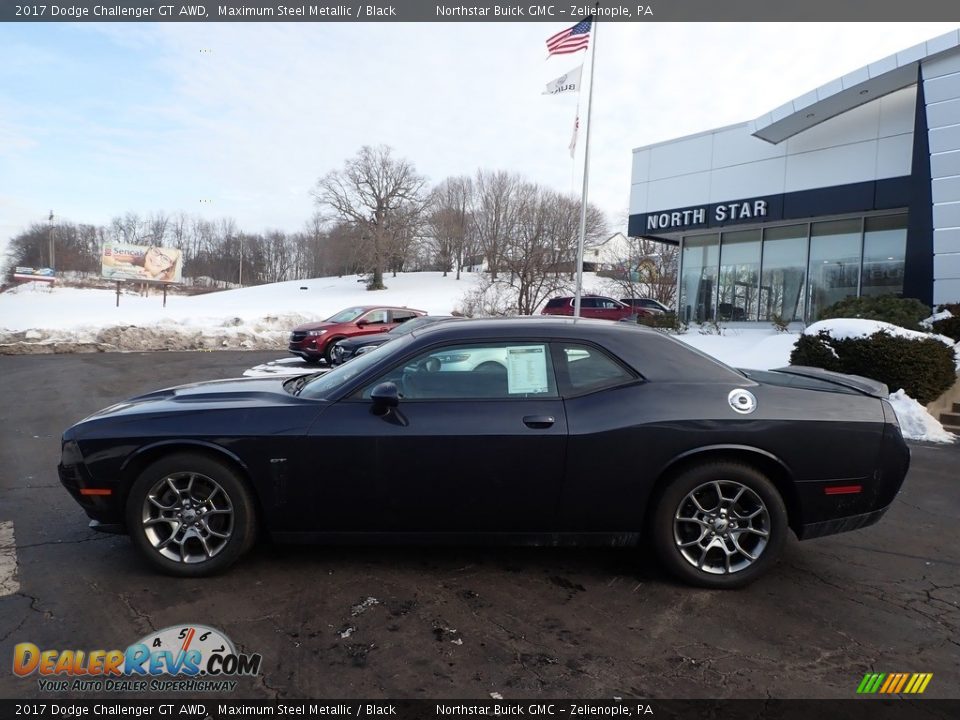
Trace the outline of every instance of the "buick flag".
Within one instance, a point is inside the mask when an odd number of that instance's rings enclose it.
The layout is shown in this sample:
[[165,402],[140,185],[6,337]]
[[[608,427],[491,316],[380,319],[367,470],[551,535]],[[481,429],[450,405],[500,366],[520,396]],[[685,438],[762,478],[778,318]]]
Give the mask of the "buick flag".
[[580,89],[580,82],[583,65],[581,65],[568,72],[546,85],[546,89],[542,94],[555,95],[570,92],[578,92]]

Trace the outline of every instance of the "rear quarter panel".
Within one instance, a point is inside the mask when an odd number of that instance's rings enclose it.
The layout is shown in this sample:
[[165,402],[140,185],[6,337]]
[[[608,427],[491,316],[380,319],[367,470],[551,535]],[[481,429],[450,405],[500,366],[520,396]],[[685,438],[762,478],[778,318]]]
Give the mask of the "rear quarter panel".
[[[568,447],[568,467],[561,495],[561,513],[566,529],[582,531],[638,531],[658,479],[668,476],[674,464],[708,448],[726,447],[745,448],[779,462],[790,484],[818,483],[828,480],[870,478],[878,465],[883,428],[883,411],[879,400],[865,396],[758,385],[745,381],[741,384],[654,382],[603,391],[566,401],[570,437]],[[727,394],[739,386],[752,391],[757,399],[757,409],[749,415],[740,415],[728,405]],[[802,504],[805,493],[797,492],[794,500]],[[801,507],[801,514],[814,509]]]

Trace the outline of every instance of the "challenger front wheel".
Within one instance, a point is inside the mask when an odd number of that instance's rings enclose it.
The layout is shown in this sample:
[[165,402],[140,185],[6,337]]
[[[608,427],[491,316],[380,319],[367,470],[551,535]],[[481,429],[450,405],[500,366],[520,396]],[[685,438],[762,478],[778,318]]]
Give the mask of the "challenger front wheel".
[[245,483],[231,467],[207,456],[190,453],[176,453],[156,461],[145,469],[135,481],[128,498],[126,513],[127,525],[133,542],[150,563],[167,573],[183,577],[198,577],[220,572],[234,563],[253,543],[255,536],[255,511],[251,495]]

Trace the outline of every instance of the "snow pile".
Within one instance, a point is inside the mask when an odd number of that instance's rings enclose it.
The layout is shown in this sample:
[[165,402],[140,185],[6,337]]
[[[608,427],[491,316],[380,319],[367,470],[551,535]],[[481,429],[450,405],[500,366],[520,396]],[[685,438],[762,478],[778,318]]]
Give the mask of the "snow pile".
[[951,443],[956,440],[957,436],[944,430],[941,424],[927,412],[926,408],[906,394],[902,388],[890,395],[889,399],[895,411],[901,426],[901,432],[905,438],[930,442]]
[[880,332],[885,332],[889,335],[914,339],[923,339],[930,338],[938,340],[950,346],[955,346],[953,339],[943,335],[910,330],[882,321],[863,319],[830,319],[816,322],[808,326],[803,333],[807,335],[815,335],[824,330],[832,337],[836,339],[864,338]]
[[948,319],[953,317],[953,314],[948,310],[945,310],[938,312],[920,322],[921,325],[927,328],[931,328],[936,321]]
[[770,328],[724,329],[722,334],[697,334],[689,332],[676,336],[677,339],[714,357],[731,367],[748,369],[765,370],[787,366],[792,351],[798,336],[792,333],[782,333]]

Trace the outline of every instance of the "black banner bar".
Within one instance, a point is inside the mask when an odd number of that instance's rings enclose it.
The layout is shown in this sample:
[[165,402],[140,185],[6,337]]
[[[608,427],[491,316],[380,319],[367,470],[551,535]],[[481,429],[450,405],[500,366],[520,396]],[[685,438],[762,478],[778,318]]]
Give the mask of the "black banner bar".
[[[0,4],[0,21],[9,22],[449,22],[575,22],[593,11],[595,3],[581,2],[467,2],[420,0],[316,2],[308,0],[222,0],[218,2],[186,3],[167,0],[67,0],[63,2],[3,0]],[[733,21],[846,21],[954,21],[957,16],[956,4],[951,0],[874,0],[866,4],[858,0],[804,0],[800,2],[770,2],[766,0],[739,0],[732,2],[713,0],[644,0],[637,2],[601,0],[597,14],[599,20],[616,22]],[[851,28],[851,32],[869,32],[869,26]]]
[[660,720],[757,720],[809,720],[814,717],[835,720],[953,720],[960,716],[960,701],[870,697],[836,700],[560,700],[553,699],[495,700],[400,700],[278,700],[274,701],[200,698],[188,700],[140,700],[88,699],[0,700],[0,717],[7,719],[33,718],[70,719],[74,718],[103,719],[132,718],[152,720],[200,720],[245,717],[278,717],[296,720],[397,718],[401,720],[421,720],[438,718],[537,718],[542,720],[574,718],[581,720],[601,718],[656,718]]

